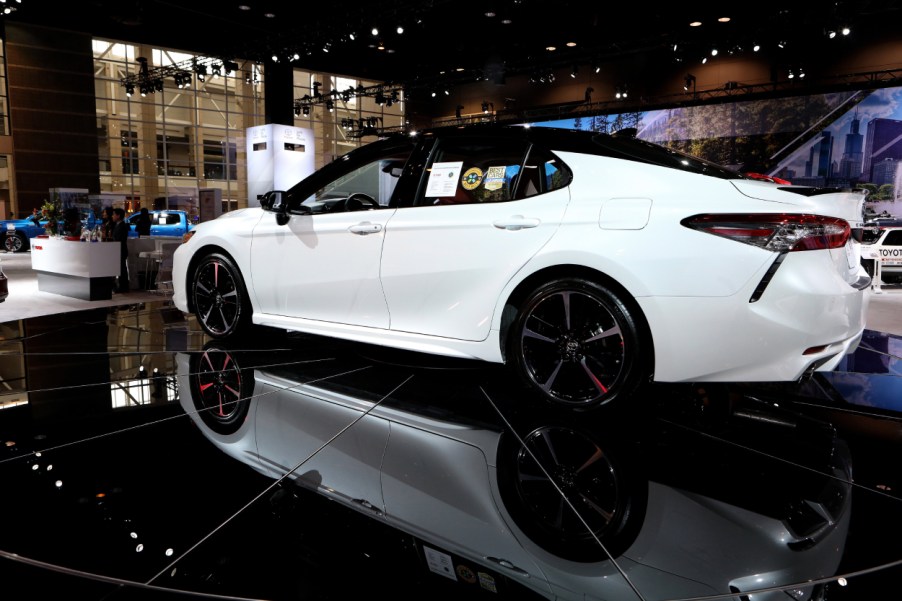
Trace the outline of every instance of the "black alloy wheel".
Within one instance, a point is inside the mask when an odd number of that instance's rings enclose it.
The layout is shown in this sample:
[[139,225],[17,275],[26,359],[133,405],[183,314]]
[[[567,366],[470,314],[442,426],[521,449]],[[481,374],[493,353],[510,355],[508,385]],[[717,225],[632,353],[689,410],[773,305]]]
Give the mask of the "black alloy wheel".
[[5,236],[4,243],[4,248],[9,252],[21,252],[27,248],[27,243],[24,238],[20,233],[9,233]]
[[243,422],[249,407],[251,386],[245,381],[251,379],[244,377],[232,354],[227,351],[210,347],[197,357],[191,371],[191,382],[192,400],[203,422],[216,432],[223,434],[235,433]]
[[215,253],[205,256],[196,267],[191,287],[194,310],[200,324],[205,331],[215,338],[225,338],[242,332],[249,326],[251,309],[242,278],[238,269],[230,259],[222,254]]
[[533,291],[522,304],[509,336],[510,350],[509,354],[523,379],[541,392],[547,400],[576,409],[591,409],[630,395],[649,371],[638,323],[624,302],[613,291],[594,282],[579,278],[565,278],[550,282]]
[[583,562],[597,561],[615,557],[631,544],[636,530],[634,522],[643,520],[648,481],[640,481],[623,459],[618,459],[615,451],[607,449],[594,437],[569,426],[552,425],[538,427],[522,438],[522,443],[507,434],[499,462],[502,498],[515,521],[528,537],[548,551],[566,559]]

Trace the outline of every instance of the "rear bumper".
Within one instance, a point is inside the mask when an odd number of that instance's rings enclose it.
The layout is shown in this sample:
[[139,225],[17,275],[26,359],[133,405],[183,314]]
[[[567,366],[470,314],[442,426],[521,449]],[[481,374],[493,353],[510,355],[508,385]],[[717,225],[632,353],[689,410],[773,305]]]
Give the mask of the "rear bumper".
[[777,271],[760,299],[752,303],[747,302],[758,281],[749,282],[748,288],[728,297],[647,297],[638,299],[653,331],[655,354],[655,380],[663,382],[709,381],[713,382],[794,381],[813,370],[834,369],[844,355],[856,348],[863,332],[870,293],[866,286],[859,288],[867,276],[862,271],[851,284],[835,271],[825,270],[822,257],[805,252],[792,254]]

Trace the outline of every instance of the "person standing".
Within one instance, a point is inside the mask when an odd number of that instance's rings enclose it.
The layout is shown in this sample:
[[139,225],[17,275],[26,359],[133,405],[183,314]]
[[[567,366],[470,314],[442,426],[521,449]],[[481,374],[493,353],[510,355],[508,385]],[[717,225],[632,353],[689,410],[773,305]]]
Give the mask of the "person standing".
[[100,225],[101,233],[101,241],[112,241],[113,221],[112,222],[113,207],[103,207],[101,214],[101,221]]
[[112,240],[120,243],[120,273],[116,292],[123,293],[129,292],[129,278],[127,264],[128,252],[128,248],[127,244],[130,227],[128,223],[125,219],[125,213],[124,209],[118,207],[113,209],[112,218],[113,227],[112,234]]
[[147,207],[142,207],[138,216],[135,222],[136,224],[136,231],[139,236],[149,236],[151,228],[151,219]]

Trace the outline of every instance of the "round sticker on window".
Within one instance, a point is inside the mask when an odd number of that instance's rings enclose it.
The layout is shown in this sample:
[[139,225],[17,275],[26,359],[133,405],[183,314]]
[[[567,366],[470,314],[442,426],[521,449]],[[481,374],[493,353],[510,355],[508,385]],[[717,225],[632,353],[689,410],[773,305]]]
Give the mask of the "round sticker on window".
[[483,173],[481,169],[474,167],[467,170],[463,175],[461,179],[461,185],[466,190],[474,190],[480,185],[483,179]]

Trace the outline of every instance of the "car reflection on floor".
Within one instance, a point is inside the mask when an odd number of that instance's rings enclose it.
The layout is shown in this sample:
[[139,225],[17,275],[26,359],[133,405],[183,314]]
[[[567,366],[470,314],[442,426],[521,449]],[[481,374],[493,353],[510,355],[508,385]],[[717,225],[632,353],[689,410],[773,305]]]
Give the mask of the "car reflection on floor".
[[[20,378],[5,377],[10,407],[0,412],[0,479],[5,483],[0,508],[10,518],[0,530],[0,576],[10,590],[21,583],[37,598],[166,599],[208,595],[276,599],[330,599],[377,593],[400,599],[508,598],[671,599],[720,594],[762,599],[820,599],[827,583],[830,600],[856,599],[885,590],[898,578],[896,541],[899,477],[881,466],[898,448],[900,416],[889,399],[868,399],[867,392],[890,390],[866,381],[898,374],[898,338],[870,333],[843,371],[792,386],[653,386],[627,406],[604,412],[557,412],[495,367],[302,336],[273,334],[227,347],[208,345],[169,310],[147,304],[2,324],[5,376],[19,364]],[[850,456],[855,458],[855,484],[849,485]],[[754,594],[749,591],[777,587],[788,591]],[[848,588],[835,585],[838,575],[848,575]],[[860,382],[852,395],[845,380]]]
[[[820,596],[822,587],[801,585],[836,573],[849,522],[850,462],[847,450],[828,425],[747,401],[717,426],[728,429],[733,438],[780,438],[784,457],[795,455],[797,466],[734,450],[673,423],[656,420],[611,428],[583,418],[578,425],[558,415],[542,418],[533,415],[515,425],[485,409],[490,402],[479,388],[405,374],[404,370],[368,365],[323,379],[323,364],[306,364],[242,370],[237,355],[214,345],[201,354],[178,356],[182,405],[206,436],[224,452],[279,482],[315,491],[415,537],[428,567],[451,578],[496,589],[498,580],[511,581],[550,598],[657,599],[736,593],[798,584],[799,594]],[[793,436],[777,436],[792,421]],[[785,599],[782,591],[755,597]]]

